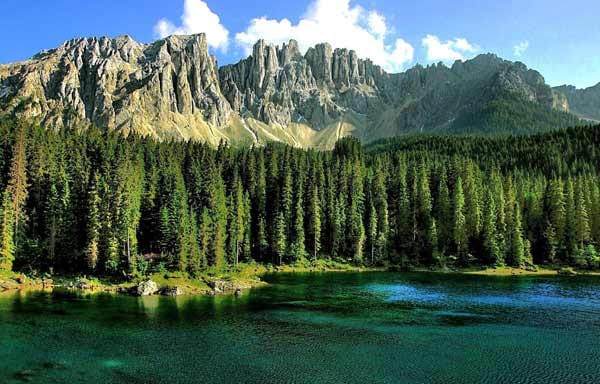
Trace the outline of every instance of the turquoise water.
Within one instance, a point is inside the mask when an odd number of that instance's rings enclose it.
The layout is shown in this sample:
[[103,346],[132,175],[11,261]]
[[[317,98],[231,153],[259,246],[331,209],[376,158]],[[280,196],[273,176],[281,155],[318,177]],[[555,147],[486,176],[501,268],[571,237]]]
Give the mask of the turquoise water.
[[357,273],[326,273],[322,274],[285,274],[265,276],[271,286],[248,292],[240,297],[138,298],[106,295],[84,296],[64,292],[0,295],[0,383],[401,383],[600,383],[600,279],[589,277],[509,277],[503,278],[425,274]]

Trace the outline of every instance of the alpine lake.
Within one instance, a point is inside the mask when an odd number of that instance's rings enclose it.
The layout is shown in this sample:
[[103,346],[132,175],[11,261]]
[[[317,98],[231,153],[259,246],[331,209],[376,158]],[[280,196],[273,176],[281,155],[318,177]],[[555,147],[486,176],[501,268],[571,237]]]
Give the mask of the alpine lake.
[[600,278],[591,276],[501,277],[429,273],[345,272],[341,273],[282,273],[265,275],[268,286],[250,290],[239,296],[149,297],[142,298],[105,294],[84,295],[66,291],[9,293],[0,295],[0,383],[7,383],[432,383],[600,383]]

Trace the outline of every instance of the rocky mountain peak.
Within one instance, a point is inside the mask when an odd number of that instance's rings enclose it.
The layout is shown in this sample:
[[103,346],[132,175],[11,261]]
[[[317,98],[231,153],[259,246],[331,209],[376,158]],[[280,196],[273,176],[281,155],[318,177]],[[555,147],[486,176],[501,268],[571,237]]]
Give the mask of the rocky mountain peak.
[[[206,35],[169,36],[150,44],[140,44],[128,36],[73,39],[52,50],[45,51],[24,62],[0,66],[0,113],[36,119],[54,129],[78,125],[95,124],[104,128],[149,135],[159,139],[196,139],[217,143],[222,139],[245,142],[284,141],[297,145],[330,147],[341,136],[352,134],[366,141],[412,132],[448,131],[463,115],[476,113],[488,103],[502,97],[512,97],[550,109],[567,110],[571,104],[583,105],[571,89],[551,89],[540,74],[521,63],[506,61],[493,54],[485,54],[466,61],[458,61],[449,67],[441,63],[425,67],[418,65],[402,73],[390,74],[368,59],[360,58],[355,51],[331,46],[327,43],[318,44],[302,53],[297,42],[293,40],[278,46],[259,40],[248,57],[236,63],[219,68],[216,59],[209,54]],[[584,95],[596,95],[592,89]],[[596,108],[586,104],[587,111]]]
[[583,89],[579,89],[576,87],[569,85],[565,85],[554,88],[555,91],[559,94],[564,95],[565,99],[572,111],[583,119],[590,120],[595,122],[600,121],[600,82],[597,85]]
[[0,79],[15,92],[8,108],[17,106],[18,102],[24,98],[33,98],[32,103],[20,113],[25,117],[40,117],[43,123],[59,128],[75,124],[92,124],[128,132],[134,131],[160,138],[175,136],[190,138],[194,136],[178,127],[176,116],[191,116],[216,126],[226,125],[232,110],[220,91],[216,58],[209,56],[206,35],[200,34],[188,36],[172,36],[148,45],[137,43],[130,36],[72,39],[54,50],[43,52],[29,61],[6,66]]

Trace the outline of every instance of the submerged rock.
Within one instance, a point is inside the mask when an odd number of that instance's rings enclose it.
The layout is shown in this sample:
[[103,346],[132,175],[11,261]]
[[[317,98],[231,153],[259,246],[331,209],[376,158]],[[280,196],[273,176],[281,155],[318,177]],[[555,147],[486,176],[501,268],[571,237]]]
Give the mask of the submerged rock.
[[157,283],[151,280],[145,280],[138,284],[137,289],[136,287],[136,292],[138,296],[147,296],[157,294],[159,291],[159,287]]
[[25,369],[20,371],[19,371],[14,374],[14,378],[20,381],[25,382],[29,382],[33,380],[33,375],[34,377],[35,373],[33,370]]

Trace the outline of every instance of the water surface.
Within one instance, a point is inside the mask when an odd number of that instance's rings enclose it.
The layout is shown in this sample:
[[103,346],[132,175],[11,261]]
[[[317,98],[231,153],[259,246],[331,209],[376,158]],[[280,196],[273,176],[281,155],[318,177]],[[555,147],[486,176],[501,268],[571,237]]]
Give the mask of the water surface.
[[600,279],[591,277],[495,277],[426,274],[358,273],[325,273],[321,274],[282,274],[265,276],[271,286],[253,290],[239,297],[141,298],[106,295],[84,296],[65,292],[0,295],[0,382],[71,383],[496,383],[600,383]]

